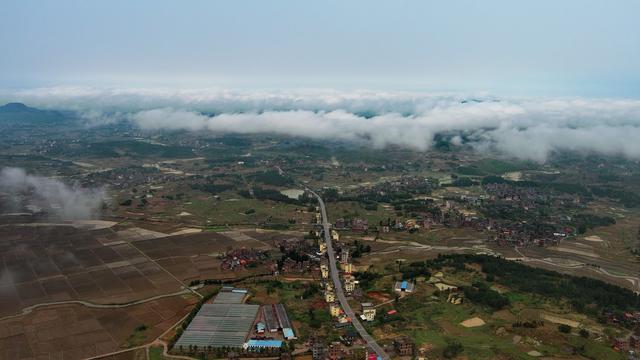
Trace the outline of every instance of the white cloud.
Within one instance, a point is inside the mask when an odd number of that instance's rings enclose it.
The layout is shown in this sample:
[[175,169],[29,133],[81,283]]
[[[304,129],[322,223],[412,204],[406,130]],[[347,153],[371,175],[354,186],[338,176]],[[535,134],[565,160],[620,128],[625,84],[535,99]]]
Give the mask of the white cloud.
[[451,132],[453,145],[463,145],[463,138],[455,135],[463,134],[468,144],[478,150],[496,150],[515,157],[544,161],[552,151],[567,150],[625,156],[634,159],[640,159],[640,120],[640,100],[568,98],[516,98],[498,99],[482,94],[474,95],[360,91],[345,92],[329,90],[265,91],[142,89],[47,88],[0,95],[0,100],[22,101],[34,106],[69,109],[87,112],[93,111],[130,113],[128,117],[142,128],[150,130],[160,129],[244,133],[275,133],[319,139],[332,139],[363,142],[376,147],[398,145],[425,151],[432,145],[434,134]]
[[103,189],[90,189],[67,185],[59,180],[30,175],[20,168],[3,168],[0,172],[0,191],[8,194],[14,204],[20,208],[29,205],[33,205],[45,209],[50,209],[50,215],[64,220],[83,219],[88,219],[96,217],[100,211],[105,194]]

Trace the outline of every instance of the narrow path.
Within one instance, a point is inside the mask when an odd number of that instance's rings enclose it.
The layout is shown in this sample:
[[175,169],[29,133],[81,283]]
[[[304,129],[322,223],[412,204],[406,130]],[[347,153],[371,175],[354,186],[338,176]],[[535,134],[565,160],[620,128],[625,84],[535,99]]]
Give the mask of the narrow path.
[[141,250],[136,246],[135,245],[133,241],[128,242],[129,246],[130,245],[134,248],[143,256],[151,262],[153,263],[174,279],[185,289],[189,291],[195,295],[200,298],[203,298],[203,295],[192,289],[186,284],[174,275],[169,271],[167,270]]
[[123,308],[161,299],[190,293],[189,290],[184,289],[177,292],[160,295],[144,299],[118,304],[103,304],[80,300],[73,300],[39,303],[22,309],[20,313],[3,317],[0,320],[1,321],[26,315],[34,311],[36,308],[71,304],[81,305],[92,308],[104,309]]

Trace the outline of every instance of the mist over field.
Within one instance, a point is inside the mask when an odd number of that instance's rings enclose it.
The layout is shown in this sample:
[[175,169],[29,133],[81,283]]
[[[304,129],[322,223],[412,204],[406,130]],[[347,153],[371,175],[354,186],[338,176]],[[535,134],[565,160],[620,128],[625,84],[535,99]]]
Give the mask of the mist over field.
[[76,220],[96,218],[100,213],[105,196],[105,191],[101,188],[83,188],[73,185],[69,185],[59,180],[43,177],[28,174],[24,169],[7,167],[0,170],[0,193],[5,193],[11,203],[4,205],[18,212],[28,206],[47,210],[47,214],[53,219],[66,220]]
[[484,94],[441,94],[397,92],[315,90],[281,91],[238,91],[207,89],[194,90],[63,88],[42,88],[1,94],[0,99],[18,100],[33,106],[76,111],[92,125],[110,124],[119,121],[131,121],[144,130],[182,130],[248,134],[265,133],[358,142],[379,148],[394,145],[425,151],[432,148],[435,134],[445,134],[453,146],[468,146],[478,151],[495,151],[518,158],[543,162],[555,151],[572,151],[622,156],[640,160],[640,100],[581,98],[500,98]]

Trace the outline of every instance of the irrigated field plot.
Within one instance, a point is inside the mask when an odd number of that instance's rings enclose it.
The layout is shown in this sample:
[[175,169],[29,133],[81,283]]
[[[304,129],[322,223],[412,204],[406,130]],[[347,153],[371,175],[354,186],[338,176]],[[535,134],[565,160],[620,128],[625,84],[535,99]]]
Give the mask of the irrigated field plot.
[[185,315],[196,301],[195,297],[190,295],[166,298],[134,306],[110,309],[94,309],[79,305],[62,305],[37,310],[30,314],[0,322],[0,359],[80,359],[107,353],[150,342]]
[[105,304],[128,302],[179,291],[181,284],[132,246],[119,234],[109,228],[97,230],[83,230],[68,226],[5,226],[0,233],[0,275],[0,315],[11,315],[26,307],[41,303],[76,299]]

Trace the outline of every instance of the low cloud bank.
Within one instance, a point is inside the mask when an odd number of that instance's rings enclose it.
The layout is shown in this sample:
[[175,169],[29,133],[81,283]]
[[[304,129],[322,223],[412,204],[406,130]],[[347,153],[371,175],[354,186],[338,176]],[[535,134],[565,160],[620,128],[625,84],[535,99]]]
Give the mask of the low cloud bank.
[[455,146],[467,145],[478,151],[497,151],[518,158],[544,162],[552,152],[564,150],[611,155],[621,155],[631,159],[640,159],[640,110],[640,102],[604,100],[593,101],[577,100],[563,101],[550,100],[542,102],[496,102],[450,103],[433,107],[418,114],[407,115],[396,113],[388,113],[367,117],[342,110],[316,112],[307,110],[271,111],[244,113],[227,113],[211,116],[191,111],[169,108],[141,111],[131,115],[131,119],[143,129],[152,130],[185,130],[251,134],[256,133],[272,133],[306,137],[316,139],[329,139],[361,142],[376,147],[396,145],[424,151],[432,147],[435,134],[451,134],[451,144]]
[[45,210],[54,218],[64,220],[92,219],[98,216],[101,210],[105,194],[104,189],[88,189],[68,185],[58,180],[30,175],[20,168],[5,168],[0,171],[0,192],[8,195],[13,207],[17,210],[31,207]]
[[252,134],[257,133],[272,133],[320,139],[331,139],[360,142],[376,147],[396,145],[424,151],[432,147],[435,134],[451,134],[450,141],[453,146],[469,146],[479,151],[498,151],[518,158],[545,161],[552,152],[564,150],[611,155],[621,155],[631,159],[640,159],[640,106],[640,100],[565,98],[517,98],[499,99],[483,94],[466,95],[360,91],[344,92],[328,90],[270,91],[247,92],[209,89],[195,90],[56,88],[23,91],[11,94],[13,100],[23,101],[35,106],[70,109],[86,113],[94,112],[92,118],[100,122],[102,112],[117,112],[146,130],[186,130]]

